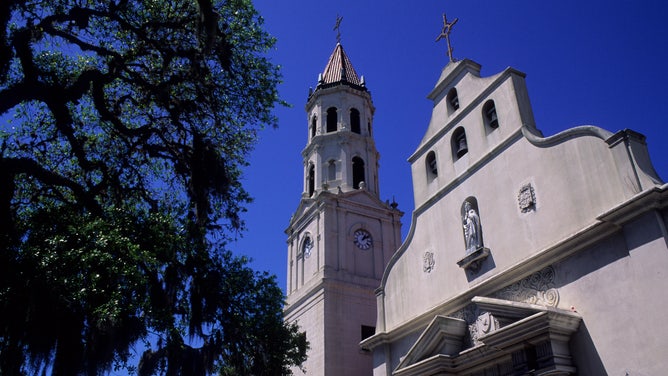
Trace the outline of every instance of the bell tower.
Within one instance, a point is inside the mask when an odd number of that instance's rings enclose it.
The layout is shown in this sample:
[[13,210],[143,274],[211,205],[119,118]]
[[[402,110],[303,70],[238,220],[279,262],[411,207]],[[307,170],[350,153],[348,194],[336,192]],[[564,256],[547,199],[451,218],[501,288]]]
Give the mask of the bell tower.
[[379,285],[385,267],[393,253],[401,244],[401,213],[394,203],[383,202],[379,196],[379,156],[373,138],[373,117],[375,108],[363,77],[358,76],[341,44],[337,43],[323,72],[319,74],[316,90],[310,90],[305,109],[307,116],[307,143],[302,152],[304,173],[304,184],[300,202],[286,230],[288,249],[286,321],[297,322],[306,333],[310,348],[305,368],[308,375],[371,375],[373,365],[371,354],[360,350],[359,342],[374,333],[376,318],[376,299],[374,291]]
[[332,188],[346,192],[363,188],[378,198],[378,156],[372,136],[372,123],[374,107],[363,77],[357,75],[341,44],[337,44],[323,73],[319,75],[315,91],[310,92],[306,106],[309,122],[309,133],[307,146],[302,153],[305,165],[305,185],[304,194],[308,197],[313,196],[316,192]]

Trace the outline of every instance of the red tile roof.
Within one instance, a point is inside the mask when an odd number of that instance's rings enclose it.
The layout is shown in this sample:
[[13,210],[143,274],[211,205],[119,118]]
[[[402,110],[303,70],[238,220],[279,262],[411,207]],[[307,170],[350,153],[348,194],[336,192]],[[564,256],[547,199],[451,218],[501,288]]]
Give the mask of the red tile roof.
[[331,55],[322,75],[322,81],[318,84],[329,84],[344,81],[354,85],[363,86],[361,81],[354,69],[346,53],[345,53],[341,44],[337,43],[336,47]]

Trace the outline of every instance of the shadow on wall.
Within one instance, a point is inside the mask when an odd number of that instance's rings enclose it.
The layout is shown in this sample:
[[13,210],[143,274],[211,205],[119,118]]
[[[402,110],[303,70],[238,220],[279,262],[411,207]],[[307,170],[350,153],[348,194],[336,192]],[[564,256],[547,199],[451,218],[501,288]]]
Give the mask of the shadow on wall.
[[590,276],[593,273],[624,258],[630,257],[626,245],[626,241],[622,232],[618,232],[583,251],[576,254],[565,260],[561,261],[554,265],[557,275],[555,279],[557,283],[557,288],[561,288],[577,281],[584,277]]
[[493,253],[490,253],[485,259],[480,262],[480,265],[478,269],[472,268],[467,268],[465,273],[466,273],[467,280],[469,283],[474,280],[479,278],[489,271],[495,269],[496,265],[493,257]]
[[572,337],[570,343],[570,350],[579,375],[607,375],[606,371],[595,345],[587,328],[585,321],[583,319],[578,330]]

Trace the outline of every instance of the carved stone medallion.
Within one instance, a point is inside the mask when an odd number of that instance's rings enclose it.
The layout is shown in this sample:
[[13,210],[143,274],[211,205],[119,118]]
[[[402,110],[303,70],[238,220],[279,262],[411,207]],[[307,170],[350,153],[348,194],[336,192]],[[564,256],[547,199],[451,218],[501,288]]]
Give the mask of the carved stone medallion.
[[522,213],[526,213],[527,212],[535,209],[536,201],[534,189],[530,183],[529,183],[521,187],[518,195],[518,199],[519,207]]
[[434,253],[429,251],[426,251],[423,256],[423,272],[428,273],[429,273],[433,270],[435,263],[434,257]]

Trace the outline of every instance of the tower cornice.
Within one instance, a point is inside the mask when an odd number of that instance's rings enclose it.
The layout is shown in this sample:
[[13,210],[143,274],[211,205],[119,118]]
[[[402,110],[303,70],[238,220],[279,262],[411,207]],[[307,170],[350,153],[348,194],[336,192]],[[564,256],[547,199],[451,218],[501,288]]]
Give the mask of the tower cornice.
[[370,91],[365,88],[339,83],[335,83],[322,87],[320,87],[310,95],[305,106],[306,111],[313,107],[319,98],[339,92],[357,95],[365,99],[372,115],[375,113],[375,109]]

